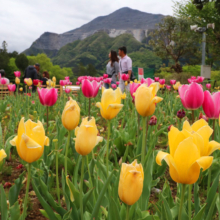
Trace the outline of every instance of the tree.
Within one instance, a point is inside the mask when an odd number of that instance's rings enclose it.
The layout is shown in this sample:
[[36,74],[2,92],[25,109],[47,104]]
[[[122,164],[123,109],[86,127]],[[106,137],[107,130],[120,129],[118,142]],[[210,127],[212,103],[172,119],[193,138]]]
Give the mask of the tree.
[[86,70],[87,74],[90,76],[96,76],[97,72],[95,67],[91,64],[88,64]]
[[193,32],[190,32],[189,28],[191,23],[188,19],[177,18],[170,16],[166,16],[162,22],[158,24],[158,28],[149,34],[153,38],[149,42],[157,56],[163,59],[171,59],[176,63],[172,68],[178,73],[182,71],[181,67],[179,63],[180,59],[187,59],[190,63],[190,59],[194,59],[198,57],[199,53],[198,52],[198,44],[199,40],[198,35]]
[[28,60],[25,54],[22,53],[18,55],[15,60],[16,65],[20,71],[21,70],[23,73],[26,68],[27,68],[28,64]]
[[6,69],[8,65],[10,58],[7,52],[7,45],[6,41],[3,41],[2,45],[2,49],[0,49],[0,69]]
[[198,10],[202,10],[205,5],[209,3],[214,2],[215,7],[220,15],[220,0],[193,0],[193,4],[195,5]]

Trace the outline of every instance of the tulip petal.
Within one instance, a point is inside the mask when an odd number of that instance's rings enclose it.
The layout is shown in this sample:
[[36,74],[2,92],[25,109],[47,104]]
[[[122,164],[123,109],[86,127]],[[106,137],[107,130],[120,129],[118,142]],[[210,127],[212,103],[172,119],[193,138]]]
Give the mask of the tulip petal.
[[188,120],[184,121],[183,126],[183,130],[187,130],[188,132],[192,132],[192,129],[188,121],[186,121]]
[[188,181],[188,184],[193,184],[197,181],[199,177],[201,167],[202,168],[204,172],[206,170],[211,166],[213,159],[213,157],[209,156],[203,156],[205,157],[201,157],[195,161],[189,169],[188,173],[187,175],[192,178],[190,178],[190,181]]
[[220,114],[220,103],[219,105],[220,101],[220,92],[215,92],[217,93],[214,93],[212,97],[213,97],[213,99],[215,106],[214,111],[215,109],[214,114],[214,118],[217,119],[218,119],[218,118]]
[[98,102],[97,104],[96,102],[96,107],[97,107],[101,109],[102,109],[102,106],[100,102]]
[[0,152],[0,163],[5,157],[6,159],[7,155],[3,149],[1,149]]
[[156,96],[157,93],[160,88],[159,83],[157,82],[153,83],[148,87],[153,88],[152,92],[153,96]]
[[157,97],[155,97],[152,99],[152,103],[158,103],[162,101],[164,99],[160,97],[155,96]]
[[16,146],[17,141],[18,137],[18,136],[14,137],[10,142],[10,143],[12,146]]
[[82,80],[82,86],[81,88],[84,96],[88,98],[94,97],[93,96],[94,92],[93,90],[93,86],[91,82],[87,79],[83,79],[85,80]]
[[205,113],[208,118],[213,118],[215,113],[215,104],[212,96],[209,91],[205,91],[204,94],[204,99],[202,107],[203,105],[203,109]]
[[44,146],[49,146],[49,139],[46,135],[44,142]]
[[203,119],[201,119],[197,121],[192,125],[192,130],[197,132],[198,130],[204,126],[207,126],[209,124]]
[[79,130],[79,126],[78,125],[75,129],[75,136],[77,136]]
[[210,141],[208,144],[208,151],[207,155],[211,155],[214,151],[218,149],[219,151],[220,147],[220,144],[218,142],[214,141]]
[[185,97],[185,93],[186,91],[189,87],[189,85],[183,85],[178,88],[180,89],[178,89],[181,101],[184,107],[186,108]]
[[101,142],[103,141],[103,137],[99,136],[97,136],[96,143],[96,145]]
[[42,148],[41,145],[40,145],[32,139],[25,134],[22,134],[22,138],[24,141],[27,147],[28,148],[33,149],[38,148]]

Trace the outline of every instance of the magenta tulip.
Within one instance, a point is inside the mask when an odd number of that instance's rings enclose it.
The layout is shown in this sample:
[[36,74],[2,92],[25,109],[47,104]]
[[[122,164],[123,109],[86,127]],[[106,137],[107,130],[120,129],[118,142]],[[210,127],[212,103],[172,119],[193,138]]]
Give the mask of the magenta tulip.
[[103,82],[109,84],[110,84],[112,79],[110,78],[106,78],[108,79],[104,79]]
[[194,82],[189,85],[183,85],[179,87],[179,93],[181,101],[183,105],[186,109],[193,110],[197,109],[202,106],[204,98],[204,94],[201,85]]
[[66,79],[64,80],[69,81],[69,76],[68,76],[64,78]]
[[130,84],[130,93],[134,101],[135,97],[134,94],[139,86],[141,86],[141,84],[139,83],[134,83]]
[[108,74],[103,74],[103,78],[105,79],[108,78]]
[[16,85],[14,84],[9,84],[8,86],[8,90],[12,92],[14,92],[16,89]]
[[192,79],[194,80],[198,78],[195,76],[191,76],[191,80]]
[[170,84],[173,85],[177,84],[176,83],[176,80],[170,80]]
[[125,81],[129,80],[129,75],[127,74],[121,74],[121,78],[124,82]]
[[111,86],[114,90],[115,88],[116,90],[117,86],[116,84],[112,84]]
[[118,85],[121,83],[118,81],[115,83]]
[[171,86],[170,85],[166,85],[167,90],[171,91],[169,90],[171,90]]
[[96,81],[95,80],[91,82],[87,79],[86,79],[82,81],[82,87],[81,87],[83,95],[88,98],[96,97],[98,93],[100,85],[101,84]]
[[154,80],[150,78],[145,78],[147,79],[142,78],[141,80],[141,84],[147,84],[149,87],[152,83],[156,82]]
[[204,101],[202,105],[203,107],[203,109],[207,117],[211,119],[218,119],[220,114],[220,92],[217,92],[212,94],[208,91],[205,91],[204,94]]
[[60,80],[60,85],[62,86],[66,86],[68,82],[67,80]]
[[65,91],[68,95],[71,91],[69,88],[66,88]]
[[158,77],[156,77],[154,78],[155,82],[159,82],[160,78]]
[[14,73],[15,77],[18,77],[18,79],[21,75],[20,71],[15,71]]
[[78,81],[77,80],[76,85],[80,85],[80,82]]
[[199,76],[197,78],[197,82],[200,83],[202,83],[204,81],[205,77]]
[[9,84],[9,80],[8,79],[3,77],[3,78],[0,79],[0,84],[3,85]]
[[206,84],[206,87],[209,91],[211,88],[211,84]]
[[160,79],[159,81],[160,85],[164,85],[165,83],[165,79]]
[[39,86],[37,89],[40,101],[42,105],[47,106],[53,106],[56,102],[58,97],[58,93],[57,89],[53,88],[47,89],[49,88],[44,88],[40,89]]

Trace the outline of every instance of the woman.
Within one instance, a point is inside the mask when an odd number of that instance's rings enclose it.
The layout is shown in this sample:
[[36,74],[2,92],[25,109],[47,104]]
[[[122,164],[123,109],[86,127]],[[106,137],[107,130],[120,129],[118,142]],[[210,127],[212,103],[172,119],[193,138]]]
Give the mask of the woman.
[[41,85],[46,85],[46,83],[49,79],[49,73],[46,71],[45,70],[42,74],[42,78],[43,84]]
[[[116,84],[117,78],[118,72],[119,74],[119,60],[117,54],[117,52],[112,50],[109,54],[109,57],[110,59],[106,67],[106,73],[107,73],[109,78],[111,78],[111,84]],[[105,83],[105,88],[109,89],[109,84]]]

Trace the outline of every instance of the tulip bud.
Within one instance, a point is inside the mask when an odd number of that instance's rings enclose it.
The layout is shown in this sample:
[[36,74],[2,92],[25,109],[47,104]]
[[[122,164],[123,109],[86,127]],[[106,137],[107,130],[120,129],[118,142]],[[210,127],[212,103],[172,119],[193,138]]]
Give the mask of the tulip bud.
[[123,93],[121,97],[121,99],[124,99],[122,100],[126,99],[126,93]]
[[150,119],[148,124],[152,126],[157,124],[157,117],[153,115]]
[[5,152],[4,149],[1,149],[0,152],[0,163],[4,158],[8,157],[7,156]]
[[130,84],[133,84],[133,81],[130,81]]
[[56,77],[52,77],[52,80],[55,84],[56,80]]
[[168,128],[168,132],[172,129],[170,128],[174,125],[170,125]]
[[143,188],[144,174],[142,165],[137,163],[137,160],[136,160],[131,164],[129,164],[123,163],[121,169],[119,184],[118,189],[118,193],[120,198],[124,203],[128,205],[132,205],[138,201],[142,193]]
[[134,83],[137,83],[137,79],[136,80],[135,78]]
[[16,84],[20,84],[20,80],[17,76],[15,79],[15,82]]
[[23,90],[22,86],[20,89],[19,87],[19,91],[22,92]]
[[205,115],[202,114],[202,112],[200,112],[199,117],[199,119],[203,119],[208,122],[209,118]]
[[129,85],[128,84],[127,80],[125,83],[125,86]]
[[181,119],[185,117],[186,114],[184,110],[182,109],[183,110],[179,110],[177,113],[177,117]]
[[66,104],[62,114],[62,123],[65,128],[70,131],[75,129],[79,123],[80,117],[80,108],[77,103],[76,101],[71,98],[70,99]]

